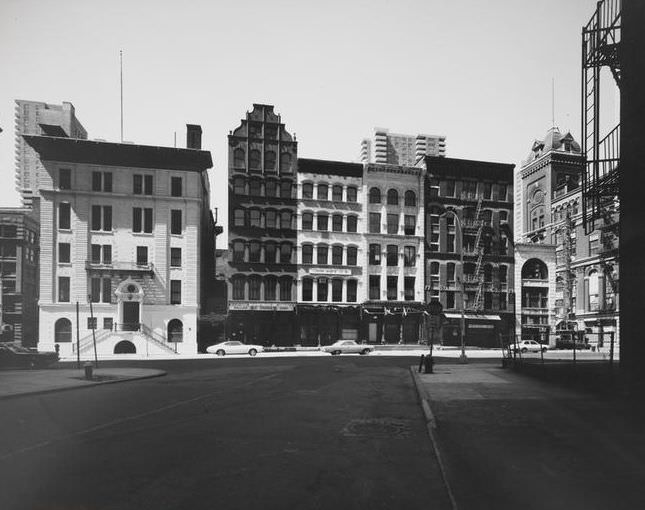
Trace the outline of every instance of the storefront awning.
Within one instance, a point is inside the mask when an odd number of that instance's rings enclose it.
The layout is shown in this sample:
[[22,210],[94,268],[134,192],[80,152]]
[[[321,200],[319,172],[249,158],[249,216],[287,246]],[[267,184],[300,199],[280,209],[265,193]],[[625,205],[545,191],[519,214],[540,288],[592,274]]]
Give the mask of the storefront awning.
[[[500,316],[496,315],[472,314],[465,313],[465,320],[488,320],[499,321],[501,320]],[[444,313],[445,317],[451,319],[460,319],[462,314],[458,313]]]

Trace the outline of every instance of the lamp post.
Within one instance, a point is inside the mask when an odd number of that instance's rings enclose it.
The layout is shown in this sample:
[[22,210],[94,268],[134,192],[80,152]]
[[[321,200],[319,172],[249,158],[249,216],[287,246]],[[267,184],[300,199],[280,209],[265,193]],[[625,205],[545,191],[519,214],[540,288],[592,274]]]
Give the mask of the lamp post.
[[464,291],[465,283],[463,277],[464,260],[463,233],[461,220],[454,210],[448,209],[440,216],[445,216],[449,213],[452,214],[459,228],[460,250],[460,261],[462,272],[462,277],[460,281],[461,309],[460,340],[461,348],[460,363],[468,363],[465,351],[465,302],[464,297],[465,293]]

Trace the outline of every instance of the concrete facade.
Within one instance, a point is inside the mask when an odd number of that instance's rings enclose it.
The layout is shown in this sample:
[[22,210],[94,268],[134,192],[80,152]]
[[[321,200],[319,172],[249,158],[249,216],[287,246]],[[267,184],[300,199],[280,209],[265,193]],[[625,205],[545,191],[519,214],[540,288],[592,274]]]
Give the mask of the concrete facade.
[[425,134],[411,135],[395,133],[390,133],[388,129],[380,128],[374,128],[373,136],[362,140],[360,161],[364,163],[390,164],[395,165],[414,166],[426,156],[446,156],[446,137],[442,135],[431,135]]

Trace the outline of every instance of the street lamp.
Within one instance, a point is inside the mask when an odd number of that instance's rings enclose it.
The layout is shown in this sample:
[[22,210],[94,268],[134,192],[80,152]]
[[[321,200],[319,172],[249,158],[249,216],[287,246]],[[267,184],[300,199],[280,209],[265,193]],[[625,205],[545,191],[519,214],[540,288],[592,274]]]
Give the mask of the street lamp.
[[461,348],[460,363],[467,363],[467,357],[465,353],[465,309],[464,290],[465,284],[463,276],[464,264],[464,260],[463,233],[461,220],[454,210],[448,208],[441,216],[445,216],[449,213],[452,214],[459,228],[460,250],[460,260],[462,271],[462,277],[460,281],[461,307],[461,314],[460,337]]

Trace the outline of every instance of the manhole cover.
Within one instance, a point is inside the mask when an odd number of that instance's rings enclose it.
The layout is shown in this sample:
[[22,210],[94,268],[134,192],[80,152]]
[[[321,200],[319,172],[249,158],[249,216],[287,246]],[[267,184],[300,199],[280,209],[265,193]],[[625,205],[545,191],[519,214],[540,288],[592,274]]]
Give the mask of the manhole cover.
[[405,420],[386,418],[375,418],[371,419],[356,419],[351,421],[345,426],[341,432],[344,436],[357,437],[368,437],[372,438],[389,437],[405,437],[409,435],[410,431],[409,421]]

